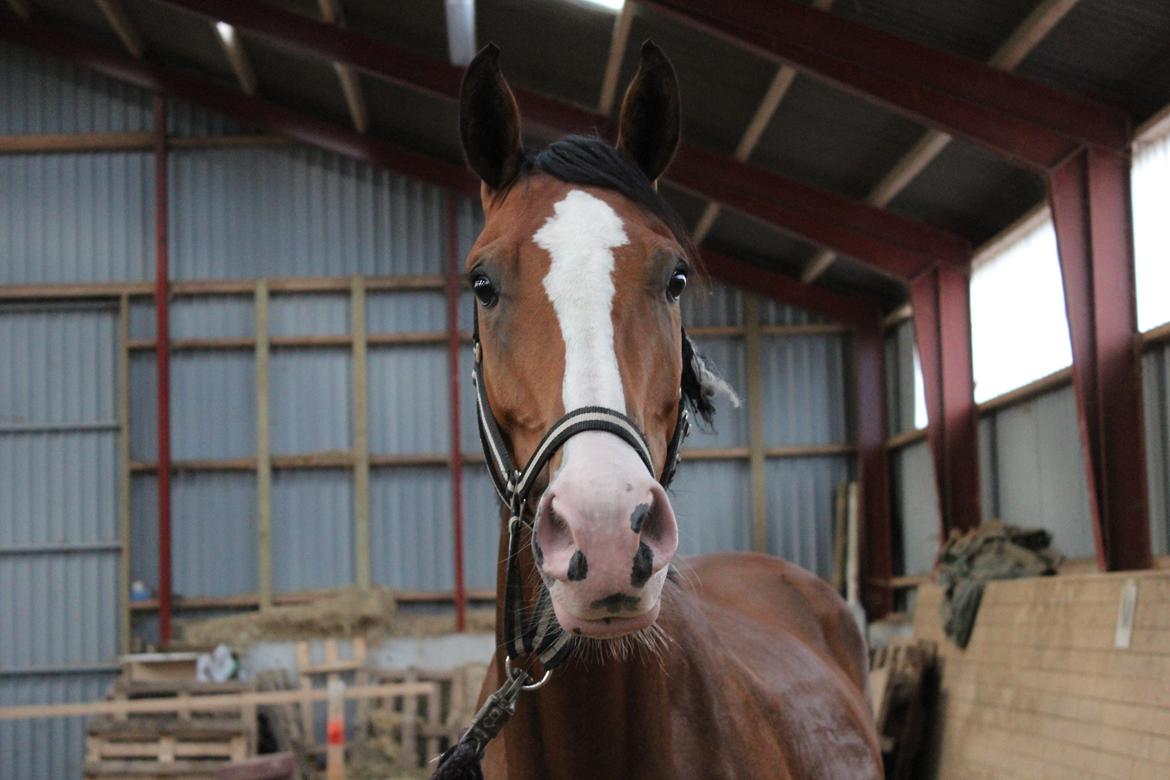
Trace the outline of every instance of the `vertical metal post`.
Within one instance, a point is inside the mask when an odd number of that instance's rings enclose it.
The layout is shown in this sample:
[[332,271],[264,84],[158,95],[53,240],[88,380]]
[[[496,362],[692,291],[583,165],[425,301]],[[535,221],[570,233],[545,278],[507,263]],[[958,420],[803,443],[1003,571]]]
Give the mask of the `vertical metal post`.
[[452,488],[456,630],[460,632],[465,631],[466,611],[466,592],[464,579],[463,540],[462,466],[459,367],[460,336],[458,326],[458,305],[460,289],[460,263],[458,235],[458,202],[454,192],[447,192],[448,267],[447,301],[448,305],[448,344],[450,401],[451,449],[450,455]]
[[745,344],[747,380],[747,397],[749,417],[749,453],[753,527],[752,547],[755,552],[768,553],[768,539],[765,452],[763,414],[763,388],[761,366],[761,344],[759,300],[754,294],[744,293]]
[[888,613],[893,607],[893,591],[882,584],[893,576],[892,551],[892,529],[890,517],[889,469],[885,444],[886,430],[886,415],[884,367],[884,348],[880,313],[875,311],[868,322],[855,326],[853,330],[853,389],[855,438],[856,444],[864,545],[864,564],[862,597],[870,619],[877,619]]
[[269,292],[267,281],[262,279],[256,283],[254,304],[255,312],[256,426],[257,491],[257,537],[259,605],[262,610],[273,605],[272,555],[271,539],[272,499],[271,453],[269,404],[270,394]]
[[362,589],[368,589],[372,583],[372,566],[370,544],[369,457],[368,432],[366,295],[363,277],[354,277],[351,286],[351,326],[352,348],[354,484],[355,538],[355,560],[357,585]]
[[121,578],[121,647],[123,653],[130,653],[132,638],[132,615],[130,607],[131,565],[131,505],[129,379],[130,372],[129,333],[129,296],[123,292],[119,300],[118,353],[118,375],[117,386],[119,434],[118,438],[119,462],[119,534],[121,545]]
[[1049,198],[1057,237],[1073,356],[1073,379],[1099,567],[1104,570],[1147,568],[1152,564],[1149,522],[1140,359],[1134,340],[1136,332],[1136,310],[1128,156],[1122,153],[1090,147],[1066,160],[1049,174]]
[[980,503],[977,412],[974,395],[970,326],[969,280],[965,272],[949,267],[936,267],[911,282],[914,331],[921,361],[928,416],[928,437],[932,454],[941,521],[941,538],[945,540],[951,528],[963,531],[976,527],[981,521]]
[[154,97],[154,157],[156,258],[154,299],[156,315],[157,423],[158,432],[157,459],[159,570],[158,574],[159,636],[162,645],[169,644],[171,632],[171,501],[169,313],[168,198],[167,142],[166,129],[166,96],[157,93]]

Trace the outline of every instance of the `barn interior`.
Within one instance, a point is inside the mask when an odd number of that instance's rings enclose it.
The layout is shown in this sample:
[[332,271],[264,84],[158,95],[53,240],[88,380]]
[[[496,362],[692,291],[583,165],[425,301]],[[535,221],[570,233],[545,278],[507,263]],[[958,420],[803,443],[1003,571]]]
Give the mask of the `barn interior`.
[[671,492],[685,555],[741,549],[781,556],[826,579],[863,612],[871,649],[871,692],[889,777],[1170,777],[1170,222],[1170,6],[1160,0],[747,0],[730,4],[697,0],[10,0],[0,3],[0,778],[218,776],[251,777],[422,777],[468,722],[493,648],[500,516],[476,427],[470,333],[473,302],[462,264],[483,223],[478,182],[464,164],[459,135],[459,81],[474,52],[493,41],[524,116],[524,143],[535,149],[571,132],[614,138],[623,92],[649,39],[669,55],[681,86],[683,142],[659,189],[691,231],[708,277],[684,299],[684,325],[744,400],[719,406],[714,429],[693,431]]

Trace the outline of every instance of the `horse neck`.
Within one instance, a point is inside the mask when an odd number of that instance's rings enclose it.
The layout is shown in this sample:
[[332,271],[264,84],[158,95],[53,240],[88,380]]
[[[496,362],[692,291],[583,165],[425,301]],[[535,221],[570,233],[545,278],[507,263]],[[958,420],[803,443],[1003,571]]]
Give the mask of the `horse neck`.
[[[535,692],[521,695],[515,715],[502,732],[510,777],[550,777],[551,768],[566,767],[565,777],[581,777],[580,768],[590,767],[590,776],[626,777],[645,760],[645,745],[665,745],[669,738],[669,723],[661,717],[667,704],[667,674],[663,660],[640,648],[623,659],[609,658],[603,660],[572,657],[555,671],[551,683]],[[523,575],[525,603],[534,603],[537,586],[530,574],[535,564],[529,544],[522,544],[516,564]],[[495,659],[497,679],[504,679],[503,599],[498,597],[496,620],[497,651]],[[507,515],[505,511],[499,551],[501,562],[507,554]],[[500,565],[497,577],[497,593],[504,593],[505,580],[504,567]],[[677,671],[671,669],[671,685],[683,682],[673,678]]]

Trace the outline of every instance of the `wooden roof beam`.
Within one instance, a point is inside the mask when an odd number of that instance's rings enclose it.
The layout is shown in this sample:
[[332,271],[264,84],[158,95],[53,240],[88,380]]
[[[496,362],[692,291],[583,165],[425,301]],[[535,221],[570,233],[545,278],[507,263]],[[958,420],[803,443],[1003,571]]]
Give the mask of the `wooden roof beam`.
[[600,114],[607,117],[612,115],[617,89],[617,84],[633,21],[635,4],[627,1],[615,18],[611,41],[598,107]]
[[[734,153],[736,159],[746,162],[753,151],[795,79],[796,71],[786,63],[780,66],[772,82],[761,100]],[[720,208],[717,203],[708,202],[693,231],[693,240],[700,245],[709,232],[719,214]],[[814,0],[813,6],[821,10],[827,10],[831,7],[833,0]]]
[[[361,88],[359,76],[349,64],[334,61],[333,66],[341,86],[354,128],[360,133],[366,133],[369,127],[368,108]],[[318,0],[320,12],[326,23],[341,26],[345,24],[341,0]]]
[[[1009,71],[1017,66],[1080,0],[1043,0],[997,50],[988,63],[993,68]],[[887,206],[932,161],[944,150],[953,138],[949,134],[932,129],[926,131],[917,143],[887,174],[867,196],[867,202],[877,206]],[[829,250],[821,250],[806,266],[800,277],[807,282],[814,282],[835,262],[836,255]]]
[[143,53],[143,45],[142,40],[120,0],[95,0],[96,4],[129,53],[137,58],[141,58]]
[[212,27],[243,93],[250,96],[256,94],[257,80],[254,70],[246,53],[239,32],[231,25],[222,21],[212,21]]

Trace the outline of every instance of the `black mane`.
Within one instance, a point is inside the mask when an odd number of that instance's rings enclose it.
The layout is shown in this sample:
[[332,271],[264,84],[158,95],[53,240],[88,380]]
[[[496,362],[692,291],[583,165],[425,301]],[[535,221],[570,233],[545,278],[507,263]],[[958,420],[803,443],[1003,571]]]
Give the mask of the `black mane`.
[[610,144],[597,136],[569,135],[536,152],[523,151],[522,169],[525,173],[542,172],[568,183],[599,187],[616,191],[663,222],[686,253],[693,266],[700,266],[698,253],[681,218],[657,191],[643,173]]

